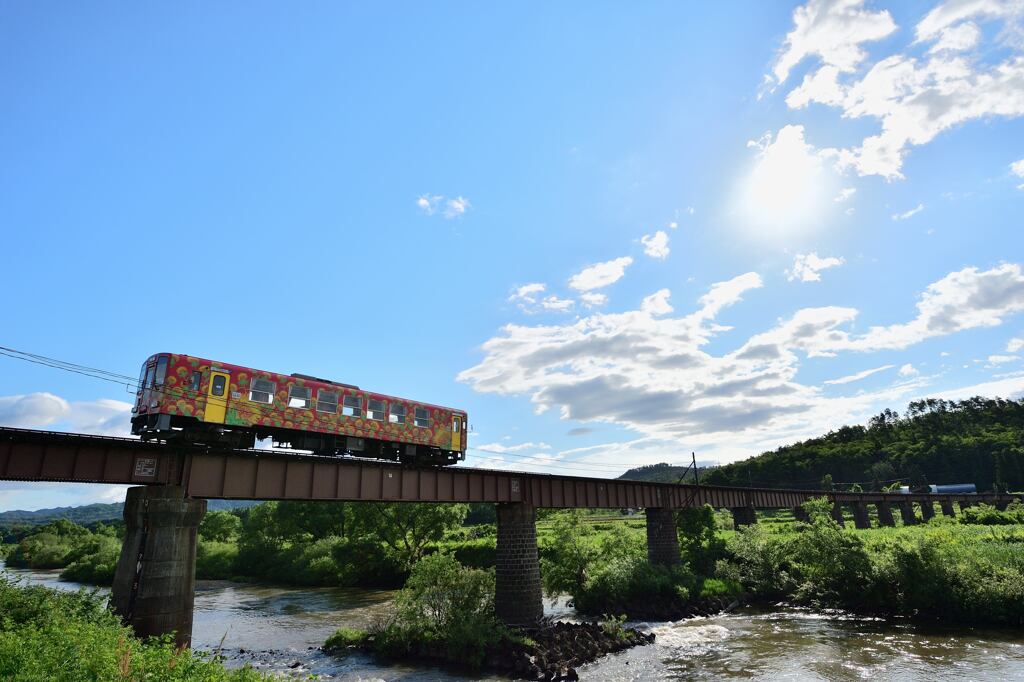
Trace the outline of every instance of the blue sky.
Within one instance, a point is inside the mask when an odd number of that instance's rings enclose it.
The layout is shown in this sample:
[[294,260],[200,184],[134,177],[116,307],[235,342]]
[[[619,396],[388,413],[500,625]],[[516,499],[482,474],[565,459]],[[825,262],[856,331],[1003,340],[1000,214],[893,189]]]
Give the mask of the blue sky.
[[[9,3],[0,9],[0,194],[3,210],[3,345],[129,374],[153,352],[182,352],[270,370],[330,376],[383,392],[466,408],[473,428],[469,465],[600,475],[658,461],[732,461],[927,396],[1019,396],[1024,389],[1024,279],[1020,231],[1024,192],[1024,12],[1020,3],[976,0],[890,3],[844,0],[803,3],[567,3],[524,5],[339,3],[182,5]],[[0,357],[0,424],[118,434],[126,431],[130,393],[117,386]],[[32,508],[120,498],[123,488],[9,484],[0,486],[0,508]]]

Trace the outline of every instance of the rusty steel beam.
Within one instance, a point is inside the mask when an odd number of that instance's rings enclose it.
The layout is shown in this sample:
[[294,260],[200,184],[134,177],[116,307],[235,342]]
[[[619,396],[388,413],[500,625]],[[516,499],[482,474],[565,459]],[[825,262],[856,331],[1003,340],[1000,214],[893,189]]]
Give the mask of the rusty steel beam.
[[834,504],[917,502],[1008,502],[1017,496],[992,494],[953,494],[836,493],[810,490],[793,490],[699,486],[489,470],[464,467],[418,468],[387,462],[264,450],[212,451],[205,447],[172,445],[131,439],[17,429],[0,428],[0,480],[180,485],[190,497],[234,499],[453,502],[528,502],[536,507],[633,508],[701,506],[707,504],[717,508],[794,508],[812,498],[828,497]]

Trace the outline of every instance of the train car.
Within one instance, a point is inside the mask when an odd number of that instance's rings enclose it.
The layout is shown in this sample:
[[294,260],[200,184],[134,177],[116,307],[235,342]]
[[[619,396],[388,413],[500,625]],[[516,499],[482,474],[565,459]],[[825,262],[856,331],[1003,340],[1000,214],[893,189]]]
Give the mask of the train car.
[[903,486],[898,489],[901,494],[922,493],[954,494],[973,494],[977,493],[976,485],[972,483],[963,483],[965,484],[931,485],[924,485],[913,488],[907,486]]
[[380,458],[419,464],[452,464],[465,459],[467,412],[367,391],[352,385],[301,374],[279,374],[180,354],[160,353],[150,357],[142,364],[136,401],[132,411],[132,433],[146,439],[219,445],[235,448],[253,448],[256,439],[272,438],[276,445],[311,451],[317,454]]

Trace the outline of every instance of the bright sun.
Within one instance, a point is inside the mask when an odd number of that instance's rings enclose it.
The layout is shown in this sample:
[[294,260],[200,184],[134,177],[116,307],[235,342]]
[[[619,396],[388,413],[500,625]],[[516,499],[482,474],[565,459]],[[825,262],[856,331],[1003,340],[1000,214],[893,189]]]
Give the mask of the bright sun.
[[769,135],[750,145],[760,149],[753,168],[741,184],[739,195],[739,214],[745,226],[758,237],[772,240],[795,237],[807,232],[822,221],[837,187],[835,175],[828,170],[820,154],[803,139],[803,127],[790,125],[781,129],[773,141]]

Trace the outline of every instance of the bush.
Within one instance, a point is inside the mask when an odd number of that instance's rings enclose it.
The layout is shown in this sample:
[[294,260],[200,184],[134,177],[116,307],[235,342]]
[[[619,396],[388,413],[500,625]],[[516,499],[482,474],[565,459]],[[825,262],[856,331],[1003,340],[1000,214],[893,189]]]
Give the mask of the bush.
[[463,567],[451,555],[436,553],[425,557],[415,564],[405,585],[396,598],[394,619],[375,634],[375,646],[384,654],[401,654],[414,653],[442,646],[449,660],[478,666],[482,663],[486,649],[511,636],[510,632],[496,620],[494,613],[494,576],[492,572]]
[[982,503],[962,510],[960,523],[965,524],[990,525],[1003,525],[1024,524],[1024,506],[1018,501],[1014,501],[1003,511],[999,511],[996,507]]
[[95,593],[58,591],[40,587],[22,587],[0,575],[0,679],[16,682],[34,682],[39,680],[132,682],[145,679],[178,682],[252,682],[271,679],[248,668],[229,671],[220,664],[190,650],[178,650],[169,637],[141,642],[105,606],[105,599]]
[[94,535],[71,551],[66,558],[69,563],[61,573],[61,579],[97,585],[109,586],[113,584],[114,575],[121,550],[121,541],[114,537],[107,535]]
[[695,582],[693,577],[681,568],[672,568],[648,563],[644,557],[618,557],[601,566],[582,588],[573,592],[574,602],[580,612],[592,614],[613,613],[628,614],[634,617],[644,617],[652,607],[658,612],[683,609],[689,598],[691,585]]
[[230,579],[238,573],[237,567],[238,546],[230,542],[224,542],[208,541],[200,539],[197,546],[196,565],[196,575],[197,579],[216,580],[225,580]]

